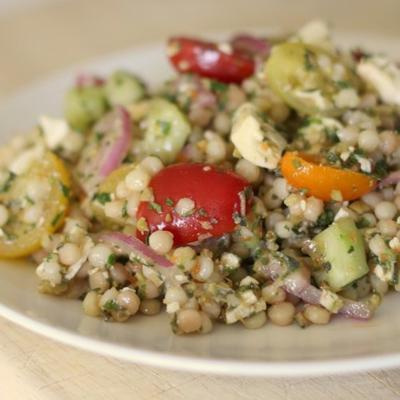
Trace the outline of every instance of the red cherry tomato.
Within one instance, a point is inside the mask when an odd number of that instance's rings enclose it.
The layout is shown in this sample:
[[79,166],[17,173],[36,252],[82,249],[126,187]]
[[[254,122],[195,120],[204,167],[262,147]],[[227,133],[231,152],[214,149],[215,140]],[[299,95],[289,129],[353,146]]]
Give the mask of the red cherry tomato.
[[168,47],[168,55],[173,66],[180,72],[189,72],[197,74],[201,76],[227,83],[239,83],[254,73],[255,67],[254,60],[246,54],[233,49],[230,51],[224,51],[219,48],[217,44],[196,39],[179,37],[174,37],[169,40]]
[[[212,166],[201,164],[176,164],[165,168],[153,177],[149,185],[154,194],[154,202],[143,202],[138,206],[137,219],[144,218],[151,232],[162,229],[173,233],[175,245],[182,245],[201,240],[208,237],[217,237],[233,231],[236,225],[234,218],[246,213],[248,202],[245,190],[250,186],[247,181],[230,171],[224,171]],[[175,209],[179,199],[188,198],[194,201],[194,208],[186,215],[179,215]],[[144,241],[149,232],[138,231],[138,237]]]

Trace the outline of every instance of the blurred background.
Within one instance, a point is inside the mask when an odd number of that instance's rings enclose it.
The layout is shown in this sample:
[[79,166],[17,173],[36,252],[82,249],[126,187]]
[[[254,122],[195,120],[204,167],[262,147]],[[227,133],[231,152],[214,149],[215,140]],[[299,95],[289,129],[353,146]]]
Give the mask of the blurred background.
[[0,98],[31,81],[44,77],[51,72],[79,61],[84,61],[99,55],[131,47],[138,44],[158,40],[162,40],[172,33],[191,33],[200,35],[205,31],[238,30],[248,27],[255,27],[259,28],[273,26],[293,30],[311,18],[321,17],[333,23],[340,30],[357,30],[372,33],[376,32],[399,36],[400,0],[394,0],[257,0],[102,0],[0,0]]

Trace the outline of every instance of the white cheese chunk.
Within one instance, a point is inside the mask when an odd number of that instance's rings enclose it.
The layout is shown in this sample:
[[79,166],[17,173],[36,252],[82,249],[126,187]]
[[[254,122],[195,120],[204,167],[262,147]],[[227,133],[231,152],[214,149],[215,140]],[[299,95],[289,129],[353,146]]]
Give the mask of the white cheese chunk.
[[278,166],[282,153],[286,146],[286,141],[282,135],[276,131],[274,127],[261,119],[255,106],[249,103],[245,103],[237,110],[234,116],[231,134],[231,140],[242,157],[254,164],[261,167],[269,169],[274,169]]
[[383,101],[391,104],[400,105],[400,68],[394,63],[383,57],[379,56],[375,57],[372,57],[360,62],[357,68],[357,72],[360,76],[363,79],[372,86],[376,90]]
[[41,116],[39,119],[39,124],[43,132],[44,138],[46,144],[49,149],[53,150],[60,146],[66,138],[70,130],[68,123],[63,119],[59,119],[46,116]]

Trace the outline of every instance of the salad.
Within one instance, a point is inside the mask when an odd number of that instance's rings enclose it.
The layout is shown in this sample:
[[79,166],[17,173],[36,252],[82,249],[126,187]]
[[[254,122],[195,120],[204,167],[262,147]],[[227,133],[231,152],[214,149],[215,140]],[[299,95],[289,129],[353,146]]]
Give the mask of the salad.
[[164,310],[170,315],[172,329],[176,334],[209,333],[218,322],[256,329],[268,323],[285,326],[297,323],[302,329],[313,324],[326,324],[337,315],[360,320],[370,320],[388,291],[399,291],[400,217],[400,66],[395,60],[359,49],[343,50],[335,46],[325,23],[314,20],[293,34],[278,38],[239,34],[219,43],[186,37],[170,37],[165,51],[176,73],[160,87],[151,90],[137,75],[120,69],[108,76],[80,75],[65,97],[64,118],[41,116],[37,124],[27,135],[15,137],[0,149],[0,258],[11,259],[29,257],[35,262],[39,293],[82,300],[84,314],[119,322],[130,320],[137,314],[156,315]]

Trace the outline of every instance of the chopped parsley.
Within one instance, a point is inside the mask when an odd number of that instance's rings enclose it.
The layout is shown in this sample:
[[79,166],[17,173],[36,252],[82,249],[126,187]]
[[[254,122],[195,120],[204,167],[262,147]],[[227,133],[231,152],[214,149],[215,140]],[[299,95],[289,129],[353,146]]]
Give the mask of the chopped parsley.
[[161,205],[155,202],[149,202],[149,209],[153,210],[159,214],[162,212],[162,208]]
[[63,193],[64,197],[69,198],[70,196],[70,194],[71,188],[63,184],[63,182],[59,181],[59,183],[61,187],[61,189]]
[[60,220],[64,213],[62,210],[61,212],[60,212],[54,216],[53,220],[51,221],[51,225],[54,226],[56,226]]
[[224,83],[212,80],[210,83],[210,89],[215,92],[224,92],[228,89],[228,85],[224,84]]
[[302,166],[302,164],[300,160],[296,158],[292,160],[292,164],[293,166],[296,170],[301,168]]
[[103,205],[111,201],[111,197],[110,193],[106,192],[99,192],[94,195],[93,200],[95,200],[99,202],[99,203]]
[[127,208],[128,203],[129,202],[125,201],[122,208],[122,216],[123,218],[127,218],[128,217],[128,213]]
[[158,120],[158,124],[163,135],[167,136],[170,132],[171,131],[172,125],[170,121],[160,120]]
[[348,250],[347,253],[349,254],[353,253],[355,249],[353,245],[351,245]]
[[109,268],[115,264],[116,260],[116,256],[113,252],[112,255],[111,253],[107,259],[106,264],[106,268]]
[[332,224],[335,215],[333,211],[334,210],[328,209],[322,213],[318,218],[318,219],[316,223],[317,227],[323,229]]
[[171,198],[167,198],[165,199],[165,203],[168,207],[169,206],[173,207],[174,206],[174,202]]
[[389,167],[387,163],[384,158],[382,158],[377,161],[374,168],[374,176],[376,176],[378,178],[382,178],[388,174]]
[[104,310],[109,312],[114,311],[118,311],[120,308],[118,304],[114,299],[109,299],[103,306],[103,308]]
[[332,164],[337,164],[340,160],[338,155],[330,151],[326,153],[326,156],[325,156],[328,163],[329,164],[334,165]]
[[96,132],[95,134],[95,138],[97,142],[99,142],[103,139],[104,135],[104,133],[100,132]]
[[342,80],[337,80],[339,81],[335,81],[336,86],[341,89],[346,89],[351,87],[350,83],[348,81]]
[[9,175],[6,180],[1,186],[0,184],[0,193],[4,193],[9,191],[8,190],[10,189],[12,183],[16,176],[16,174],[10,171],[9,170]]
[[312,53],[307,49],[306,48],[304,55],[304,66],[307,71],[313,70],[315,67],[314,63],[312,59]]

